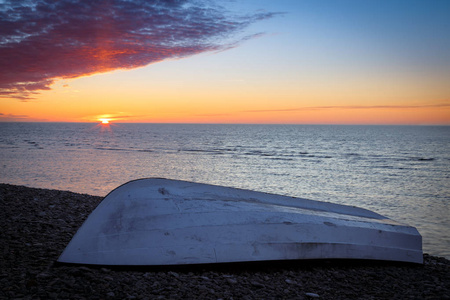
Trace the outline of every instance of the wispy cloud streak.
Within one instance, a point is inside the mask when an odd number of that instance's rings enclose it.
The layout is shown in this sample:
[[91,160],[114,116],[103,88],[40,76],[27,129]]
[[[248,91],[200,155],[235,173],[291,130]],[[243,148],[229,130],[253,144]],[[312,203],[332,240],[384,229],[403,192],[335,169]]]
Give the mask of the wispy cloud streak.
[[0,113],[0,122],[5,122],[22,121],[26,121],[30,120],[30,117],[27,115],[22,115],[8,114]]
[[318,106],[298,107],[294,108],[278,109],[246,110],[241,112],[250,113],[256,113],[277,112],[292,112],[299,111],[322,110],[327,110],[331,109],[332,110],[343,109],[347,110],[366,109],[412,109],[435,108],[450,108],[450,102],[445,103],[432,104],[410,105],[366,105],[368,106],[360,105],[334,106]]
[[162,61],[166,59],[182,58],[204,52],[225,50],[236,46],[240,43],[261,33],[237,37],[250,24],[274,16],[274,13],[260,12],[249,15],[235,15],[211,1],[203,0],[155,0],[151,1],[139,0],[107,0],[103,1],[81,0],[76,1],[70,0],[37,0],[21,1],[7,0],[0,3],[0,83],[0,97],[11,97],[23,100],[31,99],[37,91],[50,89],[50,85],[58,78],[73,78],[120,69],[131,69]]

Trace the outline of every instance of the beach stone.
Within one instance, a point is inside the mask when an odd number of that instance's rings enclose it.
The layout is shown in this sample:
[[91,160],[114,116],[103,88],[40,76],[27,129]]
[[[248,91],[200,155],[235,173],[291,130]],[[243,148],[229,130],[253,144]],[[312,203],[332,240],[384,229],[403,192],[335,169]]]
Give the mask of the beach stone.
[[285,281],[286,283],[294,285],[298,283],[294,281],[289,279],[285,279]]
[[52,275],[51,274],[46,272],[41,272],[43,273],[39,273],[36,277],[36,278],[41,279],[46,279],[52,277]]
[[179,278],[180,276],[178,273],[171,271],[167,273],[170,275],[171,275],[176,278]]
[[252,281],[250,282],[252,286],[259,288],[265,288],[265,285],[257,281]]
[[305,293],[306,296],[312,298],[320,298],[320,296],[318,294],[314,293]]

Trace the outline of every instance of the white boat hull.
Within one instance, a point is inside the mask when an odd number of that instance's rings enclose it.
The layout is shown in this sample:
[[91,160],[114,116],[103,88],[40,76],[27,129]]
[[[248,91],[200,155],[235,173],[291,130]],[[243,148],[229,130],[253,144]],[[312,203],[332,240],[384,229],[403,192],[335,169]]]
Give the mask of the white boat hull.
[[422,238],[415,228],[393,221],[373,212],[360,208],[245,190],[181,181],[154,178],[131,181],[112,191],[91,214],[80,228],[59,258],[58,262],[101,265],[171,265],[300,259],[365,259],[398,261],[422,263]]

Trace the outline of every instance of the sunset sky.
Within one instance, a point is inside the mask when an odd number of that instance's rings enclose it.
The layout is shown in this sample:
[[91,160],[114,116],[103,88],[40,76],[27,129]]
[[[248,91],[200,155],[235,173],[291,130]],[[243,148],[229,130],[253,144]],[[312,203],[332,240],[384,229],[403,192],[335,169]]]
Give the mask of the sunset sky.
[[98,122],[101,118],[117,122],[226,123],[358,124],[450,124],[450,0],[367,1],[355,0],[240,0],[230,1],[176,0],[165,1],[123,0],[100,1],[0,0],[0,121]]

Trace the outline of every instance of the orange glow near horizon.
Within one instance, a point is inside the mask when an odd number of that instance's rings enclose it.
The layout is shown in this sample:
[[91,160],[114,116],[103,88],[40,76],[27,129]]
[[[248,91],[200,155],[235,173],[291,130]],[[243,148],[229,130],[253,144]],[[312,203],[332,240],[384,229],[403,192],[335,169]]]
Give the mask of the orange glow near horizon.
[[[384,92],[365,92],[363,87],[377,82],[344,87],[329,86],[322,89],[307,86],[304,90],[296,87],[297,83],[289,84],[283,81],[274,80],[262,82],[224,82],[219,78],[213,79],[177,77],[177,67],[190,62],[187,60],[157,64],[151,67],[133,71],[120,71],[107,74],[57,82],[53,85],[51,90],[43,91],[30,101],[19,101],[15,99],[1,99],[0,121],[71,122],[100,122],[105,125],[114,123],[200,123],[281,124],[341,124],[450,125],[450,99],[446,99],[447,87],[438,93],[430,88],[426,90],[407,86],[387,86]],[[172,81],[176,77],[179,81]]]
[[[83,92],[75,103],[69,99],[61,101],[64,95],[51,91],[42,93],[42,98],[33,101],[25,102],[14,100],[4,99],[0,117],[0,121],[74,122],[98,122],[102,125],[109,125],[113,121],[119,123],[221,123],[228,124],[232,123],[251,124],[370,124],[379,125],[383,124],[410,125],[450,125],[450,103],[440,101],[411,105],[383,105],[371,104],[357,106],[343,103],[331,105],[324,101],[319,105],[312,102],[301,102],[297,105],[291,101],[279,99],[276,103],[258,100],[265,95],[258,94],[254,95],[255,100],[233,94],[228,96],[221,94],[216,101],[206,101],[206,99],[194,98],[195,92],[185,95],[187,100],[168,97],[161,94],[157,94],[148,100],[141,96],[130,94],[122,100],[120,96],[110,95],[102,97],[98,94],[85,97]],[[110,114],[102,114],[107,108]]]
[[203,74],[191,78],[179,73],[178,67],[192,68],[199,62],[192,58],[192,65],[189,59],[158,64],[135,71],[118,71],[98,76],[94,76],[56,82],[51,89],[37,94],[33,100],[1,99],[0,121],[75,122],[100,122],[105,125],[112,122],[123,123],[201,123],[282,124],[349,124],[450,125],[450,99],[446,98],[448,88],[434,89],[416,85],[387,85],[380,92],[370,89],[366,91],[364,87],[376,86],[378,82],[351,82],[350,85],[326,86],[322,89],[307,85],[301,90],[301,83],[291,83],[273,78],[245,82],[223,81],[221,77],[213,79]]

